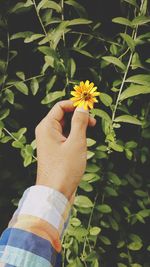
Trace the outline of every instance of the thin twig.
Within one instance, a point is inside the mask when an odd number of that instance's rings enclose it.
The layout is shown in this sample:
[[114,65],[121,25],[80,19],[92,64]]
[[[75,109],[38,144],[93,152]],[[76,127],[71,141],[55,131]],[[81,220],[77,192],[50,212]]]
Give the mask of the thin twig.
[[22,82],[26,82],[36,78],[38,78],[42,77],[46,74],[42,74],[28,78],[24,80],[14,82],[13,84],[9,85],[2,89],[4,90],[12,87],[17,83]]
[[[124,74],[124,75],[119,91],[115,106],[112,114],[112,123],[114,122],[117,109],[120,99],[121,94],[124,87],[125,81],[129,70],[133,55],[134,52],[132,51],[129,58],[125,73]],[[135,26],[137,27],[133,30],[132,35],[134,41],[137,38],[138,26]],[[139,14],[140,15],[143,5],[145,0],[141,0],[141,2]]]
[[33,0],[33,2],[37,16],[43,31],[46,37],[47,37],[47,32],[41,18],[38,10],[37,7],[35,0]]
[[[8,129],[4,127],[3,130],[14,140],[21,143],[20,140],[17,139]],[[37,158],[33,155],[32,156],[37,162]]]
[[[93,207],[91,211],[90,217],[89,218],[87,230],[89,231],[91,224],[92,219],[94,210],[96,203],[98,195],[98,192],[95,197]],[[83,255],[84,257],[86,247],[87,239],[87,237],[85,237],[83,248],[82,256]]]
[[[64,20],[64,0],[61,0],[61,11],[62,9],[61,17],[63,23]],[[65,33],[63,31],[63,37],[62,35],[64,44],[65,47]]]

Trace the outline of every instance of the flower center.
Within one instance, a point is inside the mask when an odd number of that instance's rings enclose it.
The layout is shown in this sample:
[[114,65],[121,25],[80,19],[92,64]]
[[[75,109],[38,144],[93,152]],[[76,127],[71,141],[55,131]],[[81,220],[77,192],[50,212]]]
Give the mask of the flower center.
[[83,94],[82,94],[84,99],[87,100],[91,99],[90,98],[90,94],[87,92],[83,92]]

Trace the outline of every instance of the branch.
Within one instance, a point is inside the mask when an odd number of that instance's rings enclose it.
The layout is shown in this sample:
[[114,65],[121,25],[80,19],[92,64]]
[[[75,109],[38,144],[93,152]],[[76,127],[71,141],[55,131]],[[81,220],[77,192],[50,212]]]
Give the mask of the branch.
[[[21,143],[20,140],[15,137],[8,129],[4,127],[3,129],[13,140]],[[37,158],[33,155],[32,156],[37,162]]]

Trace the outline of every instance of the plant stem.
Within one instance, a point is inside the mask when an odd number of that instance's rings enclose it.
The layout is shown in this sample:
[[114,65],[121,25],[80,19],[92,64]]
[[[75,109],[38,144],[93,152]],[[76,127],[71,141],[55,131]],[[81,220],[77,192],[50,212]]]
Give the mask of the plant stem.
[[[20,142],[8,129],[4,127],[3,130],[14,140],[18,142]],[[32,156],[36,161],[37,159],[33,154]]]
[[[61,11],[62,9],[61,17],[62,23],[64,20],[64,0],[61,0]],[[65,45],[65,33],[63,31],[63,37],[64,47]]]
[[[98,195],[98,192],[95,197],[93,207],[91,211],[90,217],[89,218],[87,230],[89,231],[91,224],[92,219],[94,210],[96,203]],[[84,256],[87,242],[87,237],[85,237],[85,239],[83,247],[83,251],[82,254],[84,258]]]
[[116,113],[120,98],[124,85],[128,72],[132,59],[133,53],[131,53],[129,59],[125,73],[120,87],[118,95],[114,109],[112,115],[112,124],[114,122]]
[[16,83],[21,82],[26,82],[31,80],[35,78],[43,77],[44,75],[45,74],[42,74],[28,78],[24,80],[18,81],[4,88],[3,89],[3,90],[13,87]]
[[47,32],[41,18],[38,10],[37,11],[37,6],[35,0],[32,0],[34,5],[37,16],[43,31],[46,37],[47,37]]
[[71,34],[79,34],[89,36],[104,42],[107,43],[112,44],[116,44],[117,46],[121,46],[119,44],[112,41],[105,40],[104,38],[90,34],[91,33],[87,33],[75,31],[71,31],[71,32],[68,33]]
[[[125,81],[129,70],[133,55],[134,52],[132,51],[129,58],[125,73],[124,74],[123,78],[119,91],[115,106],[112,114],[112,123],[114,122],[117,109],[120,99],[121,94],[124,87]],[[133,31],[132,36],[134,41],[136,39],[138,30],[138,26],[136,26],[136,27]],[[140,15],[143,5],[145,0],[141,0],[141,2],[139,14]]]

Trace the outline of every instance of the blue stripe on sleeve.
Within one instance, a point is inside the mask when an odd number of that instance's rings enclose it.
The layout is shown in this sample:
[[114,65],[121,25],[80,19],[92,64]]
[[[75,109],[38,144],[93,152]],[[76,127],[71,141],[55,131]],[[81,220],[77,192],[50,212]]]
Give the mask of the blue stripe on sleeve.
[[7,228],[3,233],[0,240],[0,246],[9,246],[19,248],[37,255],[50,261],[51,258],[55,251],[50,242],[47,240],[38,236],[27,231],[15,228]]
[[2,249],[1,247],[3,247],[3,251],[1,251],[0,259],[1,261],[16,267],[52,267],[51,263],[45,259],[28,251],[18,248],[9,246],[0,246],[0,250]]

